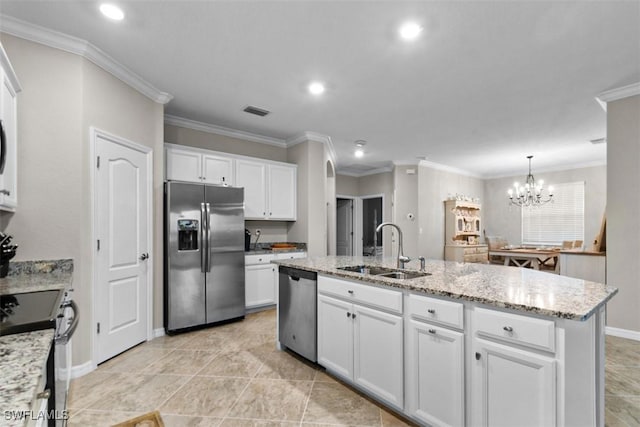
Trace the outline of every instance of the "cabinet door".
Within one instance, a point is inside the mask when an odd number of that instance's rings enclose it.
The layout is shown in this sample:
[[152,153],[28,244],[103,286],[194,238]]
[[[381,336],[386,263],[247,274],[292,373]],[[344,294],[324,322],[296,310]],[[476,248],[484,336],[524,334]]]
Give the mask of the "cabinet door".
[[403,409],[403,317],[375,310],[354,304],[353,315],[354,319],[354,382],[398,408]]
[[167,180],[175,180],[202,183],[202,155],[196,152],[171,148],[166,150],[166,176]]
[[269,201],[268,206],[270,219],[279,220],[296,220],[297,203],[296,202],[296,168],[276,165],[269,165],[269,174],[268,187]]
[[556,425],[556,367],[553,359],[534,353],[474,338],[474,355],[472,363],[474,386],[472,397],[474,401],[474,419],[470,425],[485,426],[526,426],[539,427]]
[[266,198],[266,174],[267,164],[245,160],[236,160],[236,172],[235,187],[244,187],[245,209],[245,219],[263,219],[267,217]]
[[0,209],[14,211],[17,206],[17,114],[16,93],[4,71],[0,68],[1,89],[0,100],[0,111],[3,129],[5,134],[5,140],[6,156],[4,170],[0,177]]
[[323,295],[319,295],[317,309],[318,318],[317,327],[317,347],[318,363],[338,375],[350,380],[353,380],[353,335],[352,304]]
[[229,185],[234,185],[233,172],[233,160],[234,159],[211,155],[205,154],[202,156],[203,182],[220,185],[226,184]]
[[276,269],[274,265],[270,264],[252,265],[245,267],[245,306],[249,308],[276,303],[276,285],[274,273]]
[[407,358],[408,364],[406,373],[407,389],[407,408],[411,415],[431,425],[446,426],[463,426],[465,421],[464,392],[464,334],[410,319],[408,323],[407,346]]

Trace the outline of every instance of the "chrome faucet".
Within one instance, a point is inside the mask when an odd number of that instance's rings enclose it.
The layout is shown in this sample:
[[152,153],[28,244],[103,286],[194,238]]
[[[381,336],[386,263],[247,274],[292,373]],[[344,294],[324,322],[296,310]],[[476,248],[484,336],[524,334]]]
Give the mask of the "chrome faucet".
[[426,269],[426,261],[424,257],[422,256],[421,256],[418,258],[420,262],[420,271],[425,271]]
[[380,232],[381,229],[385,226],[391,226],[395,228],[398,232],[399,237],[398,238],[398,249],[397,268],[404,268],[404,264],[409,262],[412,260],[403,254],[403,237],[401,229],[395,224],[390,222],[382,222],[376,229],[376,233]]

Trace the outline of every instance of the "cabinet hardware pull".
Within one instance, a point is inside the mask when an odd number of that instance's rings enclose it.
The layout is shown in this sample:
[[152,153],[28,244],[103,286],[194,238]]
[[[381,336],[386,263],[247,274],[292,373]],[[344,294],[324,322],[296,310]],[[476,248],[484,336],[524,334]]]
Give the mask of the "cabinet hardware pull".
[[147,260],[149,258],[149,254],[148,253],[144,253],[138,258],[142,261],[143,261]]
[[428,329],[428,332],[431,334],[436,334],[436,330],[434,329]]
[[348,290],[348,293],[352,295],[353,295],[354,291],[352,290]]
[[0,189],[0,194],[5,194],[3,195],[10,196],[11,194],[11,192],[9,190],[3,189],[1,191]]
[[431,314],[435,314],[435,309],[428,309],[427,312]]
[[354,312],[352,315],[353,320],[354,319],[356,318],[356,314]]
[[481,356],[482,355],[478,352],[475,353],[475,358],[476,360],[480,360]]
[[513,328],[510,326],[504,326],[503,329],[508,332],[513,332]]
[[45,389],[45,390],[37,394],[36,398],[39,399],[47,399],[49,398],[51,393],[50,389]]
[[351,313],[349,312],[347,312],[347,317],[351,317]]

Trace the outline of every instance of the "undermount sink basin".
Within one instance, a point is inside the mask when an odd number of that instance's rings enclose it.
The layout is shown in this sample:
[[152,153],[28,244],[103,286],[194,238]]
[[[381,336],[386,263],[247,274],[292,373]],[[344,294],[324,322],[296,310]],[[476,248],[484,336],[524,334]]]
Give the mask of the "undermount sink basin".
[[341,270],[358,273],[365,275],[369,275],[385,277],[404,280],[427,276],[431,274],[430,273],[414,271],[401,270],[385,267],[361,265],[354,266],[350,266],[337,268]]

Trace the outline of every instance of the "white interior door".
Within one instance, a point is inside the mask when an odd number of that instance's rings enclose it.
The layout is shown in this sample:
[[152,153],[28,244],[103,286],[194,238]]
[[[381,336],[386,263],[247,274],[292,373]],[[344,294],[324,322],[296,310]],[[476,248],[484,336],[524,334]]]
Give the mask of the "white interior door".
[[122,144],[98,133],[95,138],[96,164],[95,184],[96,246],[96,283],[94,287],[97,346],[97,363],[104,361],[147,339],[148,321],[148,260],[148,227],[150,223],[150,154]]
[[349,199],[337,199],[336,206],[337,206],[336,223],[336,254],[340,255],[353,256],[353,200]]

